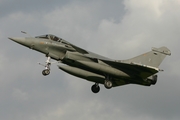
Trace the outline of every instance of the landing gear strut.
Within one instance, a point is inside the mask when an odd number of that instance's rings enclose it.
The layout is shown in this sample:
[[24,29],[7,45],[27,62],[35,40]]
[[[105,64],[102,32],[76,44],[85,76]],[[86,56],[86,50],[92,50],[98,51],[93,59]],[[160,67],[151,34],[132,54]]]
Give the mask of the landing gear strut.
[[48,57],[46,61],[46,64],[44,65],[40,63],[38,63],[46,68],[42,71],[42,73],[45,77],[46,76],[50,74],[50,70],[51,62],[51,57]]
[[98,93],[100,90],[99,84],[97,83],[95,83],[91,88],[92,92],[94,93]]

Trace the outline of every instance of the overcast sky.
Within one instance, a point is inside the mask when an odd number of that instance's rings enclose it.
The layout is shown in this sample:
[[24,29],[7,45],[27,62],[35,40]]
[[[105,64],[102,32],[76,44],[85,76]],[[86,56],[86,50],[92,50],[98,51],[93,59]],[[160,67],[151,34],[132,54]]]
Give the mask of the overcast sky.
[[[67,0],[55,0],[51,1],[45,0],[41,1],[33,0],[29,1],[19,0],[0,0],[0,91],[0,120],[91,120],[115,120],[119,119],[128,120],[179,120],[180,116],[180,76],[179,72],[180,66],[180,0],[97,0],[85,0],[81,1]],[[24,30],[32,36],[36,36],[50,33],[58,36],[76,45],[88,50],[107,57],[119,60],[130,58],[151,50],[151,47],[157,47],[166,46],[171,50],[172,55],[164,60],[160,67],[165,72],[159,72],[158,81],[155,86],[147,87],[136,85],[129,85],[113,88],[110,90],[105,89],[103,85],[100,85],[101,91],[97,94],[92,93],[90,89],[94,83],[72,76],[58,69],[57,64],[52,65],[50,75],[45,77],[40,74],[44,68],[38,65],[38,61],[44,63],[46,59],[44,55],[19,45],[9,40],[8,37],[22,37],[27,36],[19,32]]]

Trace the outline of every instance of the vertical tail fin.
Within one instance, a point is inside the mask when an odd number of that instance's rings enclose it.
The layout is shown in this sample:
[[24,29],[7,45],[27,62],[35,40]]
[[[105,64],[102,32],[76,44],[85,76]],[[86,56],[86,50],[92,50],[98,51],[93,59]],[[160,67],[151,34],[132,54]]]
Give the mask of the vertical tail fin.
[[138,56],[131,59],[126,60],[124,61],[130,63],[132,62],[140,64],[149,66],[156,67],[158,68],[159,66],[166,56],[167,55],[171,55],[171,51],[166,47],[162,47],[158,48],[152,48],[152,51],[148,52]]

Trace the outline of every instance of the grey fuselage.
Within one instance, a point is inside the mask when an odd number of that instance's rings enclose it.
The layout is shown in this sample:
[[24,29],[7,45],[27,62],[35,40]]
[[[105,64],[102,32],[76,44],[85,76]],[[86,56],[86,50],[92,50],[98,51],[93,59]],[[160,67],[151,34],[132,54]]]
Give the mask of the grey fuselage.
[[[75,76],[85,79],[92,82],[104,84],[105,80],[107,79],[111,81],[112,81],[112,87],[129,84],[138,84],[142,85],[149,86],[156,83],[156,82],[152,83],[152,80],[157,80],[157,76],[151,76],[153,75],[159,71],[156,67],[146,66],[140,64],[141,62],[137,64],[132,62],[131,59],[125,61],[119,61],[110,59],[96,54],[85,50],[74,45],[56,36],[49,34],[41,36],[40,36],[33,38],[34,37],[18,38],[8,38],[20,44],[30,48],[31,49],[38,51],[44,54],[48,57],[50,57],[58,61],[60,61],[67,65],[58,65],[59,68],[64,71]],[[137,62],[137,58],[133,58],[132,60],[136,60],[134,61]],[[167,50],[169,53],[168,49],[164,48],[159,49]],[[138,60],[141,59],[141,55],[138,59]],[[151,52],[147,53],[151,55]]]

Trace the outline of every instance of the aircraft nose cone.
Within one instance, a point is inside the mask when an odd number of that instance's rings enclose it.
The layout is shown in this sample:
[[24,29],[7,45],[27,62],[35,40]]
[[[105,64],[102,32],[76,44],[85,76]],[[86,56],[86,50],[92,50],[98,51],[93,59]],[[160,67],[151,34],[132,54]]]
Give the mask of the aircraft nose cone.
[[31,47],[32,43],[31,45],[31,41],[26,39],[27,38],[19,37],[9,37],[9,39],[15,42],[28,47]]
[[10,37],[9,38],[10,40],[20,43],[24,41],[25,39],[26,38],[15,37],[17,38],[13,37],[14,38]]

